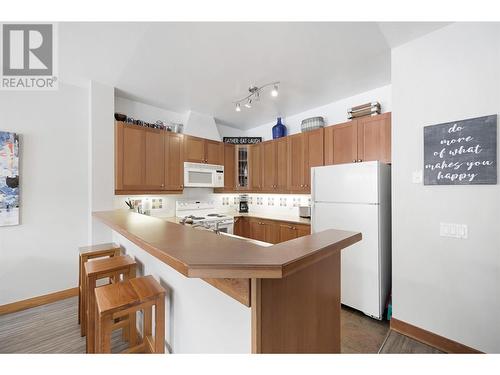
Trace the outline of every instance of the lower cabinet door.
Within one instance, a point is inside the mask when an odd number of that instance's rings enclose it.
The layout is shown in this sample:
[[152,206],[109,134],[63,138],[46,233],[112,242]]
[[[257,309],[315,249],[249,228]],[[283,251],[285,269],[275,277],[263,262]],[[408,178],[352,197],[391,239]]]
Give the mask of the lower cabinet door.
[[250,238],[253,239],[261,241],[266,241],[266,229],[262,221],[258,219],[253,219],[253,217],[250,221]]
[[250,225],[248,219],[247,219],[243,217],[236,217],[235,219],[233,233],[238,236],[250,238]]
[[279,242],[284,242],[293,239],[297,238],[297,232],[296,228],[292,225],[291,224],[281,223],[283,224],[279,224]]

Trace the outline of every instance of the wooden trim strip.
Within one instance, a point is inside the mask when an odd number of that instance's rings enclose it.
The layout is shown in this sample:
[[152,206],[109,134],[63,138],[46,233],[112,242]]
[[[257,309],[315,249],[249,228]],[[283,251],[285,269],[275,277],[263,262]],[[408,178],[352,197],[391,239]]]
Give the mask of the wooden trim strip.
[[416,340],[431,346],[447,353],[460,354],[481,354],[482,352],[447,338],[423,329],[402,321],[392,318],[390,322],[390,329]]
[[79,288],[76,287],[36,297],[3,305],[0,306],[0,315],[3,315],[24,310],[27,309],[51,303],[72,297],[77,296]]

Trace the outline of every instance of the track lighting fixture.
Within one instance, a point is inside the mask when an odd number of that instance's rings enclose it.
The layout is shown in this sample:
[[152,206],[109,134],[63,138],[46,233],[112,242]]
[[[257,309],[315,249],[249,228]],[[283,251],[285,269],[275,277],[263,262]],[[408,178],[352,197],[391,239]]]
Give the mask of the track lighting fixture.
[[273,86],[271,93],[271,97],[277,97],[278,95],[279,86],[280,82],[274,82],[263,85],[259,87],[255,86],[251,86],[248,90],[250,94],[243,98],[234,102],[233,102],[236,106],[235,110],[238,112],[241,112],[241,104],[244,103],[245,108],[252,108],[252,101],[260,101],[260,94],[263,89],[268,87]]

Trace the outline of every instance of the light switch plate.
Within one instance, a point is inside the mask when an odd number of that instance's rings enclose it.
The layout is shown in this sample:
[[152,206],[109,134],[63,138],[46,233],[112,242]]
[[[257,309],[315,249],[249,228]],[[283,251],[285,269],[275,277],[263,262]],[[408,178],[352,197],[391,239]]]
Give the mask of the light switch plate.
[[468,237],[468,226],[465,224],[445,223],[441,222],[440,225],[440,236],[445,237],[449,237],[463,239],[467,239]]
[[422,170],[416,170],[418,171],[413,171],[412,176],[412,182],[416,184],[418,184],[422,183],[423,179],[423,174]]

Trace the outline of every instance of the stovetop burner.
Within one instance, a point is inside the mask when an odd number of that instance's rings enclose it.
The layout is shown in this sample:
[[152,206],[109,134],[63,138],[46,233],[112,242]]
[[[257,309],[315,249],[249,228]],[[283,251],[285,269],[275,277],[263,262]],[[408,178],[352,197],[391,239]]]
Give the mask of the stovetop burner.
[[[187,218],[195,220],[203,220],[206,218],[202,216],[189,215],[188,217],[187,215]],[[208,216],[210,216],[209,214]]]

